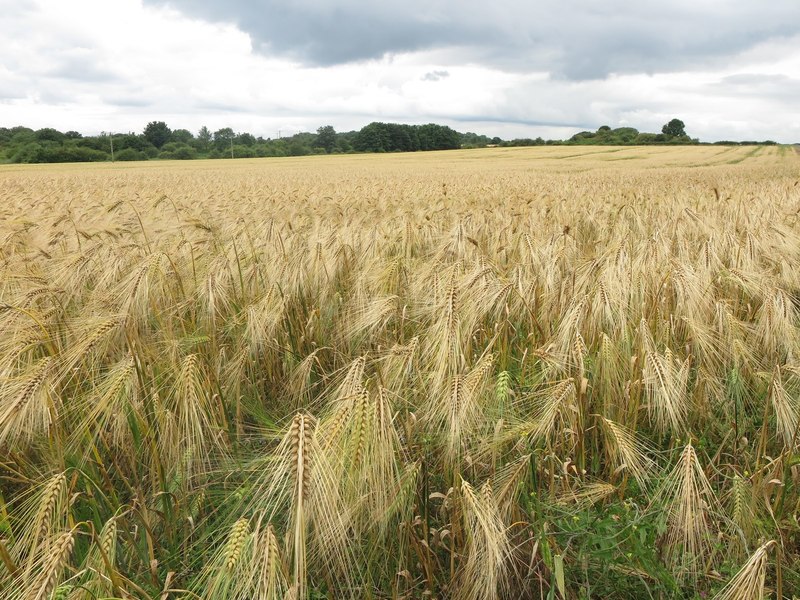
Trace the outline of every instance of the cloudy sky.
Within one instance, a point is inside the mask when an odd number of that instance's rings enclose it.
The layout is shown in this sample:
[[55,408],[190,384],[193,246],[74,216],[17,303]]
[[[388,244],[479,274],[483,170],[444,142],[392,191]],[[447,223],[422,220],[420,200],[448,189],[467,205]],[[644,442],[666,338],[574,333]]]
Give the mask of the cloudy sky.
[[563,137],[604,124],[657,132],[672,116],[683,119],[690,135],[709,141],[724,139],[768,139],[800,143],[800,0],[685,0],[251,0],[0,0],[0,126],[52,127],[92,133],[103,131],[141,131],[149,120],[165,120],[172,128],[226,127],[274,138],[331,123],[337,130],[357,129],[373,120],[414,123],[438,122],[459,129],[510,138],[526,136]]

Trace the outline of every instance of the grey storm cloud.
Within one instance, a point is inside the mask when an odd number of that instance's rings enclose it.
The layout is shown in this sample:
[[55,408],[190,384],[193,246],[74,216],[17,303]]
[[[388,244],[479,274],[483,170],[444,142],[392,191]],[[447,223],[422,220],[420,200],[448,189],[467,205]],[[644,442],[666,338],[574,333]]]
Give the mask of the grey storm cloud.
[[773,0],[761,3],[732,0],[677,0],[672,2],[613,0],[600,3],[595,0],[500,0],[492,3],[479,0],[387,0],[380,2],[361,0],[294,0],[143,0],[147,6],[168,6],[189,16],[213,22],[232,23],[251,36],[256,49],[271,54],[289,56],[306,64],[326,66],[379,58],[394,53],[441,49],[450,49],[455,60],[462,60],[514,71],[548,71],[555,77],[578,80],[605,78],[609,73],[644,73],[691,68],[719,62],[772,38],[796,35],[800,29],[800,3],[796,0]]

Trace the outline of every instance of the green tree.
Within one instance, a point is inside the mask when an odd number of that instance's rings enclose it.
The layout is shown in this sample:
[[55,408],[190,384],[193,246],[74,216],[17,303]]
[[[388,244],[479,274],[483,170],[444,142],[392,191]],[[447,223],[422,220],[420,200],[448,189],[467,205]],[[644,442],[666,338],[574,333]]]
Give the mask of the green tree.
[[256,138],[250,133],[245,132],[237,135],[234,139],[234,144],[250,147],[254,146],[257,142]]
[[674,118],[662,127],[662,133],[671,137],[678,137],[686,135],[684,122],[676,118]]
[[379,122],[372,122],[361,129],[356,137],[354,146],[357,151],[364,152],[386,152],[389,144],[387,126],[386,124]]
[[109,141],[107,136],[90,136],[79,139],[74,142],[77,146],[83,147],[105,152],[109,151]]
[[287,150],[289,156],[303,156],[307,155],[311,153],[311,149],[307,146],[302,143],[299,139],[292,139],[288,146]]
[[415,129],[411,126],[403,124],[386,124],[387,144],[386,151],[411,151],[418,150],[418,140],[415,136]]
[[328,125],[317,128],[317,135],[314,142],[314,147],[324,148],[327,153],[331,153],[336,145],[336,132],[332,125]]
[[417,127],[420,150],[435,150],[456,149],[460,147],[460,135],[455,131],[449,127],[431,123]]
[[147,140],[143,135],[138,135],[131,133],[124,134],[119,134],[114,136],[114,144],[115,150],[121,150],[129,148],[139,151],[143,151],[152,145]]
[[241,144],[234,144],[233,150],[234,158],[252,158],[256,156],[256,152],[254,146],[245,145]]
[[144,135],[151,144],[157,148],[161,148],[166,143],[170,140],[172,134],[171,130],[164,121],[154,121],[149,123],[144,130]]
[[147,160],[146,154],[131,147],[128,147],[123,149],[116,153],[116,160],[121,161],[136,161]]
[[197,144],[198,148],[202,151],[207,151],[210,146],[213,137],[210,131],[207,126],[202,126],[198,132],[196,139]]
[[228,127],[217,130],[213,135],[214,145],[217,150],[221,152],[225,151],[229,152],[231,147],[231,143],[235,136],[235,133],[232,128]]
[[61,143],[66,139],[66,136],[58,130],[51,128],[44,128],[36,131],[35,136],[37,141],[49,141]]
[[34,130],[23,126],[16,126],[9,129],[10,139],[10,143],[13,145],[20,145],[35,141],[35,137]]
[[193,134],[189,131],[185,129],[177,129],[172,132],[170,141],[183,143],[189,145],[194,139]]

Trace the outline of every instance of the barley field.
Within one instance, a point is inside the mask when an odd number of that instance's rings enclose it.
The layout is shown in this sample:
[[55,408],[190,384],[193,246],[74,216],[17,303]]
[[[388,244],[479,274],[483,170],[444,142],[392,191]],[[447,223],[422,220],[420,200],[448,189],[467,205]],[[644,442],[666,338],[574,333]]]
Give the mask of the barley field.
[[285,159],[0,167],[0,596],[5,600],[371,598],[379,599],[792,598],[800,589],[800,156],[787,147],[569,147],[289,158]]

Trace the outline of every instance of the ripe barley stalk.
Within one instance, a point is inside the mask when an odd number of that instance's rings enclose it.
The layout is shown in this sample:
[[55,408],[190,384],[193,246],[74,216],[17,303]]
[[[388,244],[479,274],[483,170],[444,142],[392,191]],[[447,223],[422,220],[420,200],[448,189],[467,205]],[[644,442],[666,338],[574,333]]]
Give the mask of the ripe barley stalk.
[[[0,177],[0,597],[68,594],[71,600],[110,596],[155,597],[180,591],[219,598],[493,596],[669,597],[713,590],[730,560],[754,562],[731,587],[758,598],[759,590],[800,588],[794,565],[800,554],[786,542],[772,572],[762,540],[792,540],[799,485],[795,458],[800,430],[800,282],[797,155],[780,146],[568,147],[462,149],[455,153],[302,157],[273,160],[119,166],[8,166]],[[101,534],[66,545],[61,533],[88,519]],[[601,530],[616,542],[608,548],[597,541]],[[58,588],[68,563],[71,580]]]

